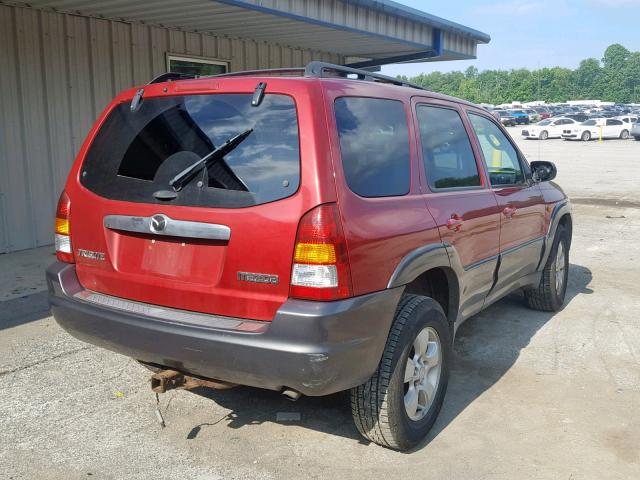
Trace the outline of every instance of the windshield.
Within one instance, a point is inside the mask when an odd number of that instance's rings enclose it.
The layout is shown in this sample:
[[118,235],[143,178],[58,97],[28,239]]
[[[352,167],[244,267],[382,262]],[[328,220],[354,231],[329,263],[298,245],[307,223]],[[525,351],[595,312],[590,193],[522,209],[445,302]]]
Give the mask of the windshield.
[[581,125],[591,126],[596,125],[596,120],[587,120],[583,122],[582,123]]
[[538,121],[537,125],[542,126],[543,126],[551,124],[551,121],[549,120],[543,120],[539,122]]
[[261,204],[288,197],[297,191],[300,177],[300,164],[297,115],[293,99],[285,95],[267,94],[258,107],[251,107],[252,94],[215,94],[148,98],[144,98],[138,111],[132,112],[128,102],[118,105],[108,116],[89,149],[82,168],[81,179],[82,184],[99,195],[112,199],[148,203],[167,203],[167,198],[155,199],[154,193],[167,189],[171,179],[240,133],[251,130],[251,134],[233,149],[204,168],[168,202],[173,205],[206,206],[234,208]]

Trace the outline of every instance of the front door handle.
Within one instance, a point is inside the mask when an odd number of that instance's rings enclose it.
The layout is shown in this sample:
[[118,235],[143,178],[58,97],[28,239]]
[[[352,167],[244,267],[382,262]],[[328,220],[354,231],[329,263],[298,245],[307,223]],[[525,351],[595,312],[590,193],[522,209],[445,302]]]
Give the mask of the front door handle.
[[463,223],[463,219],[458,215],[456,214],[452,214],[451,218],[449,220],[448,219],[446,224],[447,228],[456,232],[460,231],[461,228]]
[[504,208],[503,213],[507,218],[512,218],[515,213],[516,213],[517,209],[517,208],[509,206],[508,206]]

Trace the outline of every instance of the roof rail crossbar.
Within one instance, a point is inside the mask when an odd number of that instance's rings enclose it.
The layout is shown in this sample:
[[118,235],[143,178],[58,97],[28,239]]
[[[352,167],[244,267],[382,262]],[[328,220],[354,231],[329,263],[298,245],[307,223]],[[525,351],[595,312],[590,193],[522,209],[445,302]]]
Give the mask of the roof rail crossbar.
[[359,80],[369,81],[383,83],[387,83],[399,86],[404,86],[424,90],[424,88],[418,85],[396,78],[373,72],[366,70],[360,69],[318,61],[312,61],[305,66],[305,77],[317,77],[319,78],[336,76],[344,78],[351,78],[350,75],[355,77]]
[[246,76],[283,76],[294,73],[295,74],[301,75],[305,72],[303,67],[287,67],[285,68],[279,68],[256,70],[252,70],[233,72],[226,73],[215,75],[215,77],[223,77]]
[[248,76],[284,76],[292,74],[302,75],[306,77],[325,78],[337,77],[349,79],[354,77],[358,80],[390,84],[409,87],[421,90],[427,90],[418,85],[396,78],[362,69],[341,65],[318,61],[312,61],[304,67],[293,67],[233,72],[215,75],[200,76],[192,74],[169,72],[160,75],[152,80],[149,84],[158,83],[174,80],[179,80],[199,78],[237,77]]
[[168,81],[178,80],[193,79],[198,78],[198,76],[194,74],[183,73],[171,72],[166,72],[159,75],[151,80],[148,84],[160,83]]

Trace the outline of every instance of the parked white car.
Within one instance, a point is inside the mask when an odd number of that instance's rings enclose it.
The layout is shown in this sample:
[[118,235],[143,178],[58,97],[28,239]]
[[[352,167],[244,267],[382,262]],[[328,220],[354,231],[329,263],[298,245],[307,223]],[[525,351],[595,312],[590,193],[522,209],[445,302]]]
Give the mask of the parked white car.
[[568,129],[563,129],[562,138],[566,140],[578,140],[587,141],[600,138],[601,135],[603,139],[617,138],[624,139],[629,138],[630,125],[623,123],[620,119],[606,118],[596,118],[587,120],[572,128]]
[[528,126],[522,130],[521,135],[527,139],[536,139],[545,140],[551,138],[561,138],[564,129],[579,125],[579,122],[570,118],[564,117],[555,117],[553,118],[545,119],[533,125]]
[[632,115],[626,115],[617,117],[616,118],[620,120],[624,123],[629,127],[636,123],[638,123],[639,119],[638,116]]

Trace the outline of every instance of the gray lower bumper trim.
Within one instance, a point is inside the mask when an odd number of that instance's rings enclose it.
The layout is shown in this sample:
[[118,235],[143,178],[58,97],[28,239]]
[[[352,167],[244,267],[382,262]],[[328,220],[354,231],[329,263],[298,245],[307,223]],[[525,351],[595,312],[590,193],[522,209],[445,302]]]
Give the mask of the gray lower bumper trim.
[[[196,375],[247,385],[275,390],[289,387],[307,395],[324,395],[347,389],[363,383],[377,368],[403,287],[396,288],[335,302],[319,302],[288,300],[277,312],[272,322],[258,322],[197,314],[141,304],[144,308],[131,308],[130,302],[118,303],[111,297],[86,291],[79,284],[73,265],[56,263],[47,270],[49,299],[54,317],[63,328],[79,339],[143,361],[176,369]],[[261,330],[239,327],[248,322],[261,325]],[[171,317],[172,312],[180,312],[183,316]]]

